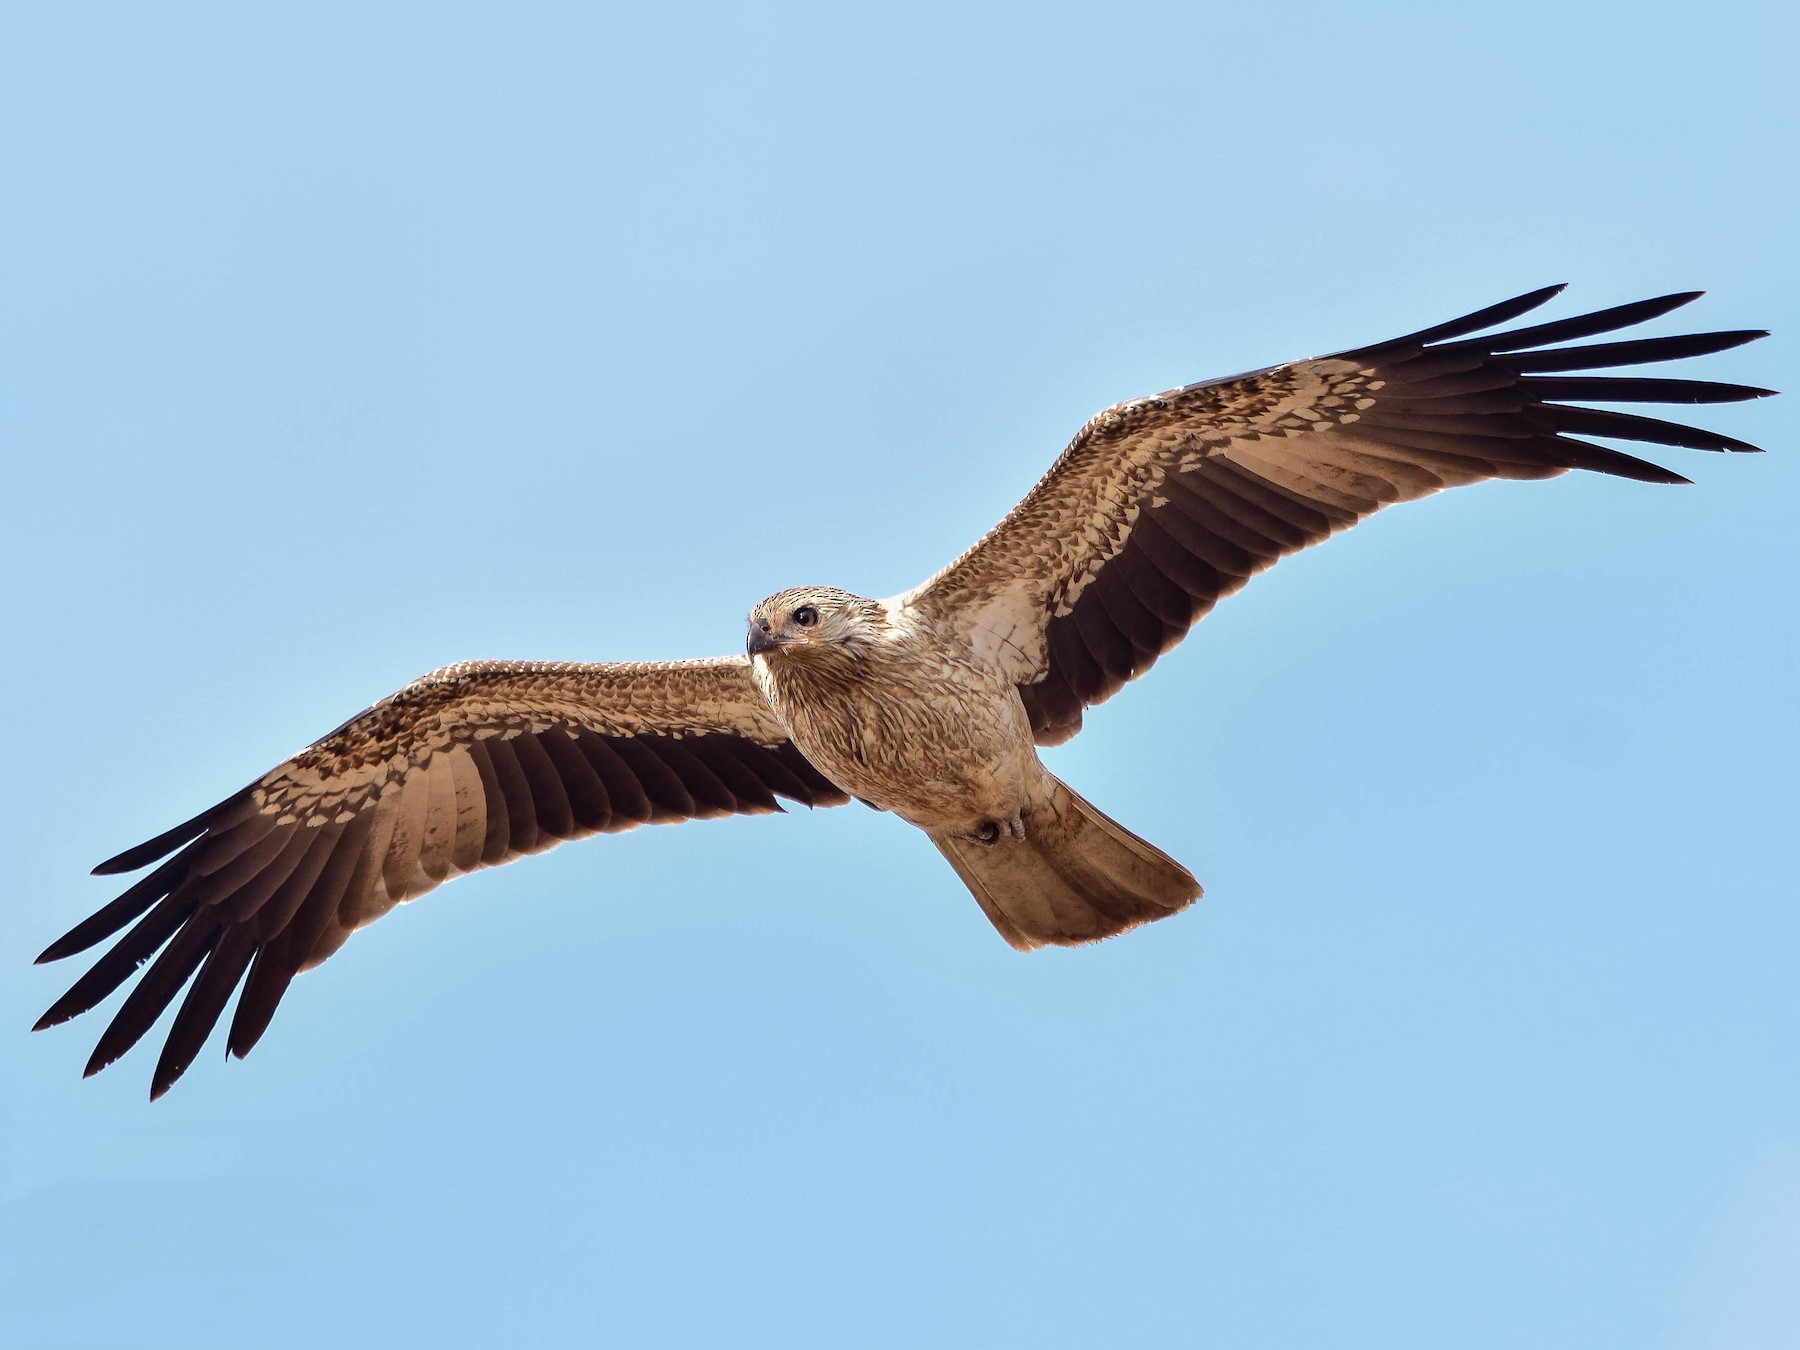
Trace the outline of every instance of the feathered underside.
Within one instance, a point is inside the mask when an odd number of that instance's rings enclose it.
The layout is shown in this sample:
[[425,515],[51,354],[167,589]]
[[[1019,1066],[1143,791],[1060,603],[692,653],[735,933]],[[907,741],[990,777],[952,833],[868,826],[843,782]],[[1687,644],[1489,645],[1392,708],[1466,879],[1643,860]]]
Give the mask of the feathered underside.
[[1090,420],[1022,503],[971,550],[904,598],[933,623],[954,626],[1016,679],[1039,744],[1058,744],[1080,729],[1083,708],[1103,701],[1148,668],[1221,598],[1273,563],[1358,522],[1382,507],[1481,479],[1543,479],[1576,467],[1656,483],[1686,483],[1680,475],[1585,437],[1710,450],[1754,451],[1741,440],[1679,423],[1583,405],[1587,403],[1720,403],[1760,397],[1770,390],[1685,378],[1582,374],[1706,355],[1764,336],[1761,331],[1727,331],[1555,347],[1652,320],[1698,297],[1687,292],[1488,336],[1468,336],[1539,307],[1563,288],[1553,286],[1390,342],[1190,386],[1115,406]]
[[116,899],[53,943],[38,960],[68,958],[133,925],[38,1021],[40,1030],[90,1010],[150,962],[101,1037],[86,1067],[90,1075],[125,1053],[186,987],[153,1078],[153,1098],[186,1071],[241,983],[227,1048],[241,1057],[260,1039],[293,975],[329,957],[354,930],[452,877],[545,849],[563,840],[645,824],[780,811],[779,796],[815,807],[849,800],[799,753],[753,687],[745,657],[705,661],[648,664],[464,663],[429,675],[377,704],[209,811],[96,867],[98,875],[130,872],[167,859]]

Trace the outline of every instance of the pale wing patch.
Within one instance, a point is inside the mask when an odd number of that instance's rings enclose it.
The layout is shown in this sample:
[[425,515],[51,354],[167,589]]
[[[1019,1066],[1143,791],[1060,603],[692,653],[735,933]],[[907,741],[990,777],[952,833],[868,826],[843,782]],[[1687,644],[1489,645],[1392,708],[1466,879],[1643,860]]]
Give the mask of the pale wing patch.
[[966,617],[967,633],[977,659],[1007,673],[1009,678],[1023,678],[1025,672],[1041,669],[1044,659],[1044,633],[1041,619],[1042,601],[1035,586],[1022,579],[971,608]]

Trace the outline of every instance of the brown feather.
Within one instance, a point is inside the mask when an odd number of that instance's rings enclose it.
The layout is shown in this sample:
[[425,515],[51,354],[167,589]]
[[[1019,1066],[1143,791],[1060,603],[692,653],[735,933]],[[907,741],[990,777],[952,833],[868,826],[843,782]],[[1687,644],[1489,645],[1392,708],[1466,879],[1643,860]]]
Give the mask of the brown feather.
[[1147,628],[1124,596],[1180,632],[1270,562],[1355,523],[1383,506],[1485,478],[1541,479],[1575,467],[1658,483],[1686,481],[1663,467],[1578,438],[1587,435],[1708,450],[1753,450],[1737,438],[1654,418],[1578,406],[1575,400],[1712,404],[1758,397],[1768,391],[1745,385],[1690,379],[1548,375],[1672,360],[1728,349],[1760,334],[1749,332],[1686,335],[1538,350],[1631,327],[1691,302],[1696,292],[1666,296],[1498,333],[1479,334],[1548,302],[1560,287],[1540,290],[1385,343],[1182,388],[1115,406],[1090,420],[1022,503],[972,549],[903,599],[932,622],[955,626],[965,614],[1013,637],[994,657],[1012,669],[1040,745],[1067,738],[1079,724],[1079,705],[1101,701],[1151,663],[1123,650],[1146,651]]
[[129,928],[40,1020],[44,1027],[87,1011],[149,963],[98,1044],[90,1068],[111,1062],[144,1034],[192,977],[152,1080],[158,1095],[185,1072],[237,986],[242,986],[226,1043],[232,1055],[245,1055],[263,1034],[295,974],[334,952],[352,931],[451,876],[550,846],[561,839],[649,822],[779,810],[777,795],[820,806],[849,800],[795,749],[756,691],[743,657],[703,662],[605,666],[473,663],[430,675],[358,716],[232,798],[108,863],[112,871],[174,855],[44,951],[44,959],[61,959]]

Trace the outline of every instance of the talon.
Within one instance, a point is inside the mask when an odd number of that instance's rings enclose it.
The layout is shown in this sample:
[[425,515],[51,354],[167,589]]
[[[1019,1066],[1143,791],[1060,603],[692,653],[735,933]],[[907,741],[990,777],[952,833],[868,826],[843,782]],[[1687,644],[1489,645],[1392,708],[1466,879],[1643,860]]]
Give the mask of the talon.
[[983,846],[990,846],[996,843],[1003,837],[1021,839],[1025,838],[1025,826],[1021,816],[1016,815],[1006,820],[986,819],[979,821],[963,838]]

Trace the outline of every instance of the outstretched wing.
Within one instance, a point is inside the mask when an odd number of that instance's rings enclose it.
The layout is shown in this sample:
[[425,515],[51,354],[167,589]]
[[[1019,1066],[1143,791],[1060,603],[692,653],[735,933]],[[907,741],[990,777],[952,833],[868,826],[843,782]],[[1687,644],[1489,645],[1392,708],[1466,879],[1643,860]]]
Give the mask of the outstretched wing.
[[1485,337],[1468,337],[1540,306],[1563,288],[1553,286],[1391,342],[1191,386],[1114,406],[1090,420],[1022,503],[965,555],[903,598],[940,631],[960,631],[1016,680],[1039,744],[1058,744],[1080,730],[1083,708],[1103,701],[1149,667],[1219,600],[1280,558],[1347,528],[1383,506],[1485,478],[1536,479],[1577,467],[1652,482],[1688,481],[1651,463],[1579,438],[1589,436],[1710,450],[1757,450],[1730,436],[1579,403],[1718,403],[1759,397],[1772,391],[1701,380],[1566,374],[1661,362],[1718,352],[1767,334],[1755,331],[1718,332],[1544,349],[1649,321],[1698,297],[1698,292],[1673,295]]
[[124,873],[167,860],[44,951],[39,961],[65,959],[136,923],[39,1020],[38,1030],[87,1012],[154,957],[102,1036],[85,1070],[92,1075],[128,1050],[187,985],[152,1083],[157,1097],[186,1070],[242,981],[227,1048],[241,1057],[259,1040],[293,975],[329,957],[351,932],[455,875],[503,863],[571,838],[646,824],[781,810],[778,796],[816,807],[849,800],[798,751],[754,687],[745,656],[702,661],[652,664],[464,663],[428,675],[377,704],[209,811],[96,867],[96,874]]

